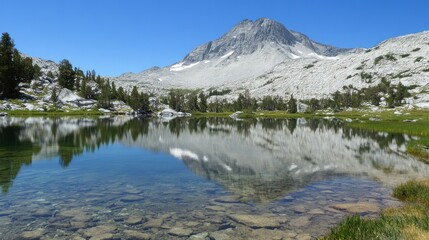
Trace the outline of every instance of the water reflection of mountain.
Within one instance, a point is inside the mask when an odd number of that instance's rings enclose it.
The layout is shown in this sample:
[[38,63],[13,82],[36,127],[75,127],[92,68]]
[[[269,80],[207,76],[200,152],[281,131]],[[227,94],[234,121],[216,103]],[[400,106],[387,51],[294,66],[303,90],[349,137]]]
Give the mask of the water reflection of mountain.
[[341,175],[365,175],[389,185],[395,184],[411,177],[429,177],[429,166],[406,156],[404,150],[408,137],[401,134],[388,134],[348,128],[341,122],[333,120],[277,119],[264,119],[244,121],[236,121],[226,118],[218,118],[176,119],[167,123],[154,120],[119,117],[102,119],[90,118],[9,118],[0,119],[0,181],[3,191],[7,191],[22,165],[29,164],[38,159],[50,159],[58,157],[62,166],[67,167],[75,156],[88,151],[96,151],[99,146],[116,142],[168,153],[182,160],[184,164],[196,174],[217,182],[246,201],[270,201],[283,196],[287,193],[313,182]]

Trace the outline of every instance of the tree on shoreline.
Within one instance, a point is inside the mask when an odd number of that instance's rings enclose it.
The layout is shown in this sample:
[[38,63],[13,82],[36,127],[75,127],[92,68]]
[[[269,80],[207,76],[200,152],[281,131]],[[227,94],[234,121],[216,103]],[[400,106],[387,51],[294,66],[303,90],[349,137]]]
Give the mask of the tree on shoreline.
[[29,82],[34,78],[40,76],[40,68],[36,65],[33,66],[33,62],[31,58],[27,57],[23,58],[20,53],[15,47],[14,43],[8,33],[3,33],[0,43],[0,93],[2,97],[10,98],[14,98],[18,97],[19,93],[18,86],[20,82]]

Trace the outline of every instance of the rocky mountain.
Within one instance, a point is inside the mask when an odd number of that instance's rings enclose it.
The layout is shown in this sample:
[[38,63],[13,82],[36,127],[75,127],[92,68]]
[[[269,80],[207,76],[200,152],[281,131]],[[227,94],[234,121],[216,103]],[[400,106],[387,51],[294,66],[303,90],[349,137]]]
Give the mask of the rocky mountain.
[[245,20],[241,22],[220,38],[197,47],[192,51],[181,61],[173,65],[163,68],[153,68],[137,74],[127,73],[116,78],[119,85],[131,86],[136,84],[143,88],[148,87],[157,89],[182,88],[208,88],[223,85],[234,88],[234,83],[244,80],[246,81],[269,71],[275,66],[283,61],[301,58],[320,59],[327,59],[336,58],[341,55],[357,51],[353,49],[342,49],[317,43],[300,33],[289,30],[279,23],[269,19],[263,18],[255,21]]
[[172,88],[208,89],[228,89],[233,90],[224,98],[234,98],[245,89],[249,89],[252,95],[257,97],[268,95],[288,96],[292,94],[300,99],[319,98],[327,97],[334,92],[352,84],[357,89],[378,84],[383,77],[395,84],[400,82],[407,86],[413,86],[413,97],[408,99],[408,103],[421,107],[429,107],[429,95],[425,94],[429,87],[429,61],[428,57],[429,49],[429,32],[425,32],[389,39],[370,49],[342,49],[318,43],[313,41],[303,34],[287,29],[282,24],[269,19],[263,18],[255,21],[245,20],[241,22],[220,38],[197,47],[184,57],[184,59],[170,66],[161,68],[157,67],[135,74],[129,73],[114,78],[117,84],[129,88],[135,85],[148,91],[161,94]]

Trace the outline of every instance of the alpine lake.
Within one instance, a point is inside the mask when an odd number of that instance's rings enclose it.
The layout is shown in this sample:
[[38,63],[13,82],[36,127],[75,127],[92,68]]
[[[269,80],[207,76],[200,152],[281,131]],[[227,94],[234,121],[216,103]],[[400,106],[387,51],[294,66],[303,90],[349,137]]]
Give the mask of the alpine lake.
[[355,214],[375,218],[383,209],[402,205],[391,196],[392,187],[411,179],[429,177],[429,166],[406,154],[405,149],[407,142],[416,137],[402,134],[391,134],[348,127],[346,122],[338,119],[248,119],[239,121],[229,118],[179,118],[168,120],[122,116],[88,118],[72,117],[0,117],[0,239],[241,239],[315,239],[328,233],[330,229],[346,217]]

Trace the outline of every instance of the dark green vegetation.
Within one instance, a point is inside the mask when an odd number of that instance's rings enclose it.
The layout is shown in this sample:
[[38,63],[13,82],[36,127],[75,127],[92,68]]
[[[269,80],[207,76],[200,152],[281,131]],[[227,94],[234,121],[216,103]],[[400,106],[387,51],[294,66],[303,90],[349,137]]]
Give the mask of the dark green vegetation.
[[19,97],[19,91],[18,87],[19,83],[24,82],[28,82],[40,75],[40,67],[37,65],[33,65],[32,59],[27,57],[22,59],[20,52],[16,49],[13,41],[10,37],[8,33],[3,33],[0,43],[0,96],[4,98],[15,98]]
[[385,54],[387,55],[378,56],[378,57],[374,59],[374,65],[380,64],[379,63],[383,60],[394,61],[398,60],[392,55],[394,54]]
[[[72,64],[66,59],[65,59],[60,62],[58,80],[60,87],[76,91],[82,98],[97,100],[99,108],[111,108],[113,100],[122,100],[135,110],[149,111],[149,94],[139,92],[135,86],[131,92],[124,90],[122,87],[116,88],[114,82],[110,83],[110,81],[96,74],[95,70],[84,72],[78,68],[73,68]],[[53,76],[52,72],[47,74]],[[51,99],[55,102],[54,98]]]
[[330,96],[332,97],[325,99],[312,99],[300,100],[296,99],[292,96],[288,100],[280,96],[265,96],[261,98],[252,97],[249,90],[245,90],[244,93],[240,93],[235,101],[221,100],[216,97],[209,104],[207,100],[209,96],[218,96],[224,94],[213,93],[212,90],[207,97],[202,91],[196,90],[187,90],[179,89],[171,90],[167,97],[164,97],[161,102],[167,104],[173,109],[177,111],[192,112],[212,112],[219,113],[226,112],[243,111],[247,113],[258,111],[287,111],[290,113],[294,113],[298,112],[300,102],[307,105],[305,112],[312,113],[319,110],[331,109],[337,112],[350,108],[362,108],[366,102],[376,106],[380,105],[382,96],[385,96],[386,105],[391,108],[403,105],[403,99],[410,96],[409,89],[400,83],[397,85],[390,84],[384,77],[378,85],[361,89],[355,89],[352,85],[343,87],[343,92],[337,91]]
[[356,215],[346,219],[332,230],[330,234],[322,239],[398,239],[429,239],[429,181],[415,181],[413,180],[400,185],[394,189],[393,195],[397,198],[405,202],[405,206],[398,208],[391,208],[384,211],[378,219],[367,219]]

